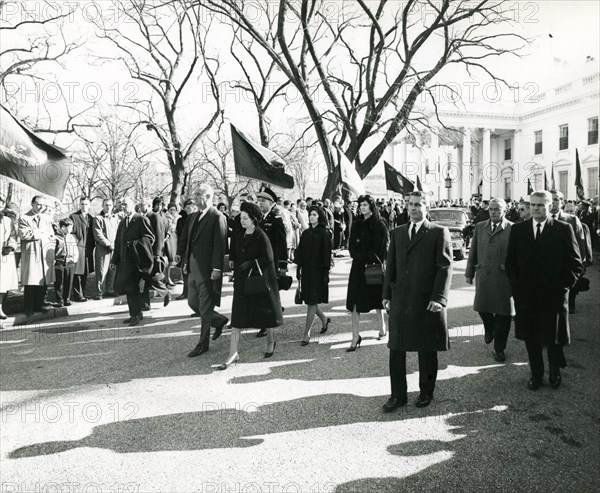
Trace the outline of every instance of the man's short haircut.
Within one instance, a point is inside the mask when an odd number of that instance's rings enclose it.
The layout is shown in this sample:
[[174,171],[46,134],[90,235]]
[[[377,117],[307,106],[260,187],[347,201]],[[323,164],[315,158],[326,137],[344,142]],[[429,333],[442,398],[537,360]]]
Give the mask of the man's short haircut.
[[551,193],[547,191],[543,190],[544,191],[536,191],[534,192],[530,195],[530,199],[534,197],[541,198],[543,198],[546,203],[551,203],[553,198]]
[[124,197],[121,201],[122,206],[125,202],[126,203],[131,207],[132,207],[134,206],[134,202],[132,198],[128,197]]
[[190,198],[189,198],[185,200],[183,206],[184,208],[188,206],[189,205],[195,205],[195,203],[194,199]]
[[38,202],[43,197],[40,195],[34,195],[31,201],[31,205]]
[[507,204],[505,200],[501,198],[493,198],[491,199],[490,200],[490,204],[493,202],[497,203],[501,208],[505,209],[507,208]]
[[104,205],[106,202],[110,201],[112,202],[113,200],[111,199],[113,198],[107,197],[103,199],[102,204]]
[[71,226],[73,225],[73,221],[69,218],[64,218],[59,221],[59,227],[67,226]]
[[152,207],[160,206],[160,205],[163,201],[162,197],[158,196],[160,197],[155,197],[152,202]]
[[178,207],[176,203],[169,203],[167,207],[167,211],[168,210],[172,208],[174,208],[178,209]]
[[285,206],[291,205],[291,204],[290,200],[285,200],[283,203],[284,207]]
[[430,195],[422,191],[414,191],[409,194],[409,200],[411,196],[412,197],[420,197],[421,199],[425,199],[425,205],[428,206],[430,205]]
[[556,195],[558,199],[565,201],[564,200],[564,194],[561,192],[557,190],[551,190],[549,193],[553,195]]
[[214,197],[214,191],[213,187],[206,183],[202,183],[198,188],[198,193],[199,193],[203,195],[209,195],[210,197]]

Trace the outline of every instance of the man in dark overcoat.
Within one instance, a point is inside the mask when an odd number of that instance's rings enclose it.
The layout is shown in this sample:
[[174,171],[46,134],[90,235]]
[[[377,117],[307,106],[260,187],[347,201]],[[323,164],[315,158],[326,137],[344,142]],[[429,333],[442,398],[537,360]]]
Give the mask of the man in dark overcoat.
[[165,240],[168,227],[168,220],[164,211],[163,212],[164,201],[162,197],[155,197],[152,202],[152,210],[146,212],[146,216],[150,223],[155,239],[152,249],[154,258],[154,271],[146,277],[143,294],[144,298],[144,310],[150,310],[150,289],[152,289],[164,298],[163,306],[167,306],[170,302],[170,293],[164,282],[155,275],[151,275],[156,274],[159,266],[163,266],[163,272],[159,272],[164,275],[164,270],[168,260],[164,255]]
[[506,361],[505,351],[512,319],[515,313],[510,285],[505,268],[506,251],[512,223],[506,219],[505,214],[507,206],[504,200],[493,198],[489,204],[490,220],[477,223],[475,227],[465,273],[466,283],[472,284],[475,277],[476,289],[474,304],[474,310],[478,312],[484,324],[484,343],[489,344],[494,340],[494,353],[497,363]]
[[115,240],[115,249],[110,263],[116,268],[114,287],[116,294],[126,294],[130,317],[123,322],[135,327],[142,319],[143,297],[140,291],[140,282],[144,274],[152,273],[153,264],[152,245],[154,241],[154,236],[148,219],[143,214],[135,213],[133,200],[129,198],[123,198],[122,205],[123,219],[120,221]]
[[[277,196],[274,191],[267,187],[263,187],[262,191],[257,196],[258,205],[263,215],[263,219],[259,226],[264,231],[268,238],[272,248],[276,273],[278,277],[287,272],[288,251],[287,248],[287,236],[285,226],[281,214],[276,206]],[[262,329],[257,333],[257,337],[264,337],[267,333],[266,329]]]
[[384,412],[390,412],[407,403],[406,351],[417,351],[419,363],[419,382],[420,394],[416,402],[417,407],[427,407],[433,398],[438,368],[437,352],[449,350],[446,309],[452,274],[452,252],[450,234],[447,228],[429,222],[426,217],[429,206],[429,196],[422,192],[412,192],[407,205],[410,222],[391,231],[391,241],[387,259],[383,290],[383,306],[389,313],[389,333],[391,396],[383,407]]
[[94,272],[94,253],[95,243],[93,229],[93,217],[89,214],[90,206],[90,200],[86,197],[81,197],[80,202],[80,209],[69,216],[73,222],[73,234],[78,241],[79,255],[79,259],[76,265],[73,283],[73,301],[82,302],[88,301],[85,295],[86,282],[88,274]]
[[583,269],[576,238],[571,226],[561,221],[552,219],[550,213],[552,195],[546,191],[536,191],[531,196],[529,200],[533,218],[513,225],[509,238],[506,262],[506,270],[509,277],[515,305],[515,334],[518,339],[525,341],[529,359],[531,377],[527,385],[530,390],[536,390],[543,384],[544,366],[542,348],[547,346],[550,385],[554,388],[558,388],[562,381],[560,369],[567,366],[562,347],[570,342],[568,311],[568,291],[575,284]]
[[[202,320],[200,339],[197,345],[187,356],[191,357],[199,356],[209,350],[210,326],[215,327],[213,340],[219,337],[228,319],[214,310],[215,306],[220,306],[222,283],[222,274],[224,262],[227,238],[227,221],[224,215],[213,206],[214,191],[209,185],[203,184],[195,191],[194,198],[198,211],[189,216],[182,233],[181,241],[178,246],[178,255],[181,259],[184,271],[188,271],[188,304],[195,314],[199,314]],[[179,257],[174,260],[179,261]]]

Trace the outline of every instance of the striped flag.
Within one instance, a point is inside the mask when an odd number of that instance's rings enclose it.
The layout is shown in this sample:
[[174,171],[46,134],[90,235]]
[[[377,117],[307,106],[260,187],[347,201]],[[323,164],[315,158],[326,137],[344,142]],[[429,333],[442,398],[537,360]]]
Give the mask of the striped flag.
[[579,200],[584,200],[585,196],[583,184],[582,180],[580,160],[579,159],[578,151],[576,148],[576,173],[575,184],[577,196]]

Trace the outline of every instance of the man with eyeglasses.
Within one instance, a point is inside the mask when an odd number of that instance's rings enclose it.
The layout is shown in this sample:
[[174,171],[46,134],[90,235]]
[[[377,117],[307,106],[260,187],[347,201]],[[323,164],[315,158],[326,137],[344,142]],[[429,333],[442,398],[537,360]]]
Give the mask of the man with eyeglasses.
[[535,391],[543,385],[544,367],[542,348],[547,346],[550,385],[556,390],[561,384],[562,380],[560,369],[567,367],[562,347],[570,343],[568,304],[568,291],[575,284],[583,269],[575,234],[569,225],[561,221],[552,219],[550,211],[553,196],[547,191],[533,192],[530,198],[532,218],[512,226],[509,238],[505,267],[510,283],[516,309],[515,326],[515,338],[525,341],[528,354],[531,376],[527,384],[530,390]]
[[527,221],[525,220],[531,219],[531,212],[530,205],[529,201],[520,201],[518,206],[519,220],[518,222]]
[[481,222],[475,226],[465,274],[466,282],[472,284],[475,277],[476,291],[474,303],[474,310],[478,312],[484,324],[484,343],[489,344],[494,340],[494,354],[496,362],[504,362],[506,358],[505,353],[512,317],[515,313],[510,284],[504,268],[504,264],[510,231],[513,223],[507,220],[505,216],[507,205],[503,199],[492,198],[489,205],[490,220]]

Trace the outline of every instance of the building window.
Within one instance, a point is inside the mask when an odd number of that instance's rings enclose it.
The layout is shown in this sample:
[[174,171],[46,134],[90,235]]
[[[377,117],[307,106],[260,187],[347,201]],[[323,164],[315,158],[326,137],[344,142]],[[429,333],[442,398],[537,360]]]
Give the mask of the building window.
[[587,177],[587,198],[593,198],[597,196],[599,192],[598,185],[598,167],[588,168]]
[[559,126],[559,150],[563,150],[568,149],[569,143],[569,136],[568,125],[563,125]]
[[591,145],[598,144],[598,117],[594,117],[596,118],[592,118],[588,119],[588,145]]
[[568,172],[566,171],[562,171],[558,173],[558,175],[559,191],[563,193],[565,200],[568,199]]
[[513,139],[505,139],[504,142],[504,160],[511,160],[511,140]]
[[535,140],[534,155],[538,155],[542,154],[543,147],[542,146],[542,130],[538,130],[540,131],[535,131]]
[[508,177],[504,178],[504,198],[507,200],[511,199],[512,189],[512,179],[511,177]]

